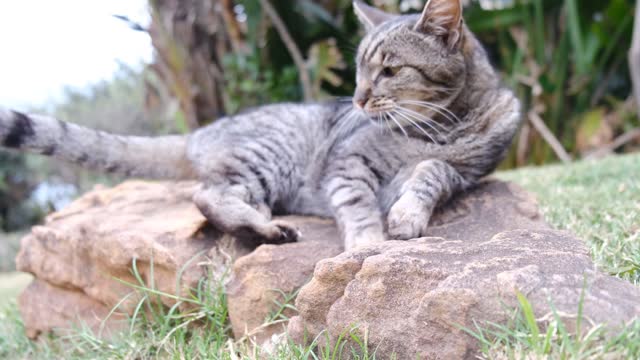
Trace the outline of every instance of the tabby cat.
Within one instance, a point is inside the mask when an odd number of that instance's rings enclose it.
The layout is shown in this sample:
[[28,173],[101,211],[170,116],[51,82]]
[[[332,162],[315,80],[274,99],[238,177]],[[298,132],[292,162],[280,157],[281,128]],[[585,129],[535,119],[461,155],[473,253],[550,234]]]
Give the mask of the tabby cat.
[[64,159],[85,166],[132,176],[179,179],[198,179],[202,185],[193,200],[206,218],[216,227],[228,233],[269,243],[293,242],[301,235],[292,225],[271,218],[273,214],[289,213],[335,217],[348,249],[389,239],[410,239],[425,236],[429,218],[435,208],[456,193],[463,191],[494,170],[510,145],[521,119],[519,102],[510,90],[503,88],[482,47],[463,22],[461,0],[429,0],[421,14],[401,16],[389,14],[358,1],[354,1],[354,9],[367,32],[359,47],[357,55],[357,89],[352,100],[309,104],[280,104],[261,107],[223,118],[189,135],[150,138],[113,135],[43,116],[0,110],[0,140],[4,147],[27,150]]

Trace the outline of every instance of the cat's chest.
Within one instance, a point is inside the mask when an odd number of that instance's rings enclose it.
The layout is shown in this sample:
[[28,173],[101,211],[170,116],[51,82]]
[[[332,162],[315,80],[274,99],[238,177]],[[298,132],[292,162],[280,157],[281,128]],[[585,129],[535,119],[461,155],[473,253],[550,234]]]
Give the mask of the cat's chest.
[[369,153],[379,153],[387,156],[384,157],[397,157],[409,162],[416,158],[421,158],[432,152],[437,145],[427,141],[421,138],[406,136],[400,133],[394,132],[387,131],[372,131],[363,134],[354,141],[351,145],[354,151],[365,151]]
[[386,180],[392,178],[400,171],[405,168],[414,166],[418,163],[433,157],[439,151],[441,146],[431,143],[419,138],[407,137],[402,134],[377,129],[355,135],[341,150],[342,154],[334,154],[342,158],[358,158],[362,160],[363,165],[368,167]]

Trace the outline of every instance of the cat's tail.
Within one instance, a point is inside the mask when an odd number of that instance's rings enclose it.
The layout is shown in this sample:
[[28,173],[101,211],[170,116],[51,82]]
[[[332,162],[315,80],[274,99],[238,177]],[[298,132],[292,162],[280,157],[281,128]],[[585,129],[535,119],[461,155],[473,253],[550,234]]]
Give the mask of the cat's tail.
[[37,153],[62,159],[85,167],[112,173],[119,173],[128,176],[158,179],[194,179],[195,174],[186,156],[187,136],[138,137],[134,136],[119,136],[91,129],[45,116],[37,115],[28,115],[0,108],[0,142],[4,147]]

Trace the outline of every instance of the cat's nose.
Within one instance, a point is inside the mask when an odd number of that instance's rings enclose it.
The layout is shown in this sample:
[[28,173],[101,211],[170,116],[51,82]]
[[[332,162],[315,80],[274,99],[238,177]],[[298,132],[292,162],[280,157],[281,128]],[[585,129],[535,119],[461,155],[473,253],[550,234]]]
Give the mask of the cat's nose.
[[363,110],[368,100],[367,98],[363,98],[359,99],[354,99],[355,105]]
[[369,90],[363,91],[356,90],[353,100],[355,106],[363,110],[371,95],[371,90],[367,89]]

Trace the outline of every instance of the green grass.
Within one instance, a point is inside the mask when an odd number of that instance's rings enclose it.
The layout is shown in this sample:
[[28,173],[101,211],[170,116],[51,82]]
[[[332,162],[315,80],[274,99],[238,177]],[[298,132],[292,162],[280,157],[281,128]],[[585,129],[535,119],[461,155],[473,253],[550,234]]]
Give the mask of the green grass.
[[[554,227],[570,231],[586,241],[590,248],[593,259],[603,270],[637,284],[640,280],[640,154],[606,158],[600,161],[580,162],[567,166],[559,165],[516,170],[497,174],[499,178],[516,182],[537,196],[543,216]],[[556,313],[539,327],[533,313],[533,305],[520,295],[520,306],[509,324],[477,324],[476,329],[466,329],[480,342],[482,358],[490,359],[640,359],[640,321],[631,322],[627,327],[612,333],[602,326],[596,326],[588,331],[578,328],[575,333],[569,333]]]
[[[612,331],[601,325],[596,326],[585,329],[582,322],[578,321],[574,332],[568,331],[558,313],[554,310],[548,318],[543,320],[535,318],[532,305],[522,294],[518,294],[519,307],[514,314],[510,322],[506,324],[476,324],[474,329],[463,329],[477,339],[480,346],[480,359],[590,359],[640,359],[640,321],[631,322],[625,328]],[[576,318],[582,319],[582,305]]]
[[498,173],[499,178],[516,182],[537,196],[543,213],[547,221],[556,228],[569,230],[586,241],[590,247],[593,259],[603,270],[637,284],[640,283],[640,156],[636,154],[609,158],[598,161],[577,163],[569,166],[551,166]]
[[[14,300],[0,304],[0,358],[31,359],[171,359],[175,358],[212,359],[260,359],[260,348],[246,339],[232,340],[222,280],[211,283],[202,281],[189,297],[180,298],[146,287],[140,278],[137,283],[128,285],[143,296],[135,313],[130,317],[127,330],[120,336],[107,341],[101,339],[89,329],[78,327],[68,337],[48,339],[35,343],[27,340]],[[640,155],[611,158],[597,162],[526,169],[500,173],[498,177],[516,182],[537,195],[546,219],[556,227],[569,230],[587,241],[596,262],[609,272],[636,283],[640,282],[639,222],[640,218]],[[533,305],[521,295],[520,306],[508,324],[480,324],[467,331],[477,338],[481,347],[480,356],[489,359],[610,359],[640,358],[640,323],[634,323],[617,333],[608,333],[604,327],[596,327],[589,331],[570,333],[556,315],[542,322],[533,315]],[[309,346],[299,346],[284,338],[264,359],[340,359],[348,352],[355,359],[375,359],[375,353],[369,351],[366,339],[360,339],[352,332],[344,334],[336,345],[316,347],[317,339]],[[281,301],[274,303],[273,313],[265,321],[269,323],[286,321],[284,309],[291,309],[295,294],[281,293]],[[18,281],[16,275],[0,277],[0,297],[12,298],[24,285],[24,278]],[[180,311],[177,306],[170,308],[154,306],[152,300],[161,296],[170,296],[180,304],[189,303],[191,311]]]
[[[374,360],[376,355],[368,349],[366,339],[359,338],[353,331],[343,334],[337,344],[318,346],[320,338],[313,339],[307,347],[295,344],[284,336],[267,352],[247,338],[237,340],[232,338],[224,287],[225,279],[202,280],[190,296],[181,297],[161,292],[152,287],[146,286],[138,273],[134,261],[133,272],[139,283],[124,283],[141,296],[133,314],[127,321],[128,329],[110,340],[101,339],[99,333],[79,324],[66,336],[46,338],[42,341],[32,342],[24,335],[24,327],[14,300],[0,306],[0,359],[52,359],[56,358],[75,359],[218,359],[226,360],[247,359],[316,359],[339,360],[349,353],[354,360]],[[297,293],[288,294],[281,292],[281,301],[274,301],[273,311],[265,320],[265,326],[289,320],[284,314],[286,309],[295,309],[292,304]],[[175,305],[169,308],[158,305],[160,296],[176,300]],[[182,305],[188,305],[189,310],[180,310]],[[117,305],[112,313],[119,312]]]

